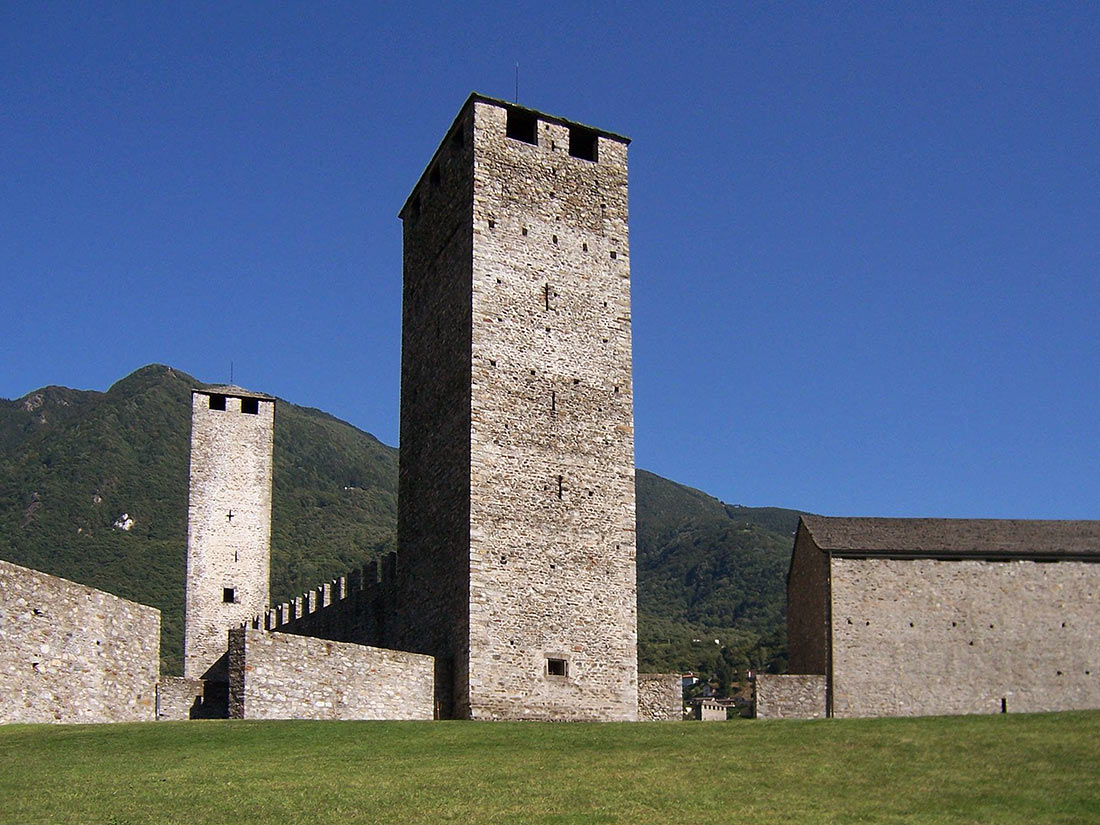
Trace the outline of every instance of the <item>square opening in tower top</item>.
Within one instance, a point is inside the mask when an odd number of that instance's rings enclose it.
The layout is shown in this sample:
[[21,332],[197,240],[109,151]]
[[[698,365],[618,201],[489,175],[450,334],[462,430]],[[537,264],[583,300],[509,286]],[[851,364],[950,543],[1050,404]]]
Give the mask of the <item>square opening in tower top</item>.
[[259,406],[258,399],[252,398],[241,398],[241,412],[247,414],[251,414],[255,415],[258,414]]
[[598,162],[598,135],[593,130],[578,126],[569,126],[569,154],[574,157],[593,162]]
[[537,133],[538,121],[537,116],[533,113],[522,110],[509,108],[507,114],[506,135],[511,138],[534,145],[538,143]]
[[568,669],[566,660],[557,658],[547,658],[547,674],[551,676],[564,677],[568,676]]

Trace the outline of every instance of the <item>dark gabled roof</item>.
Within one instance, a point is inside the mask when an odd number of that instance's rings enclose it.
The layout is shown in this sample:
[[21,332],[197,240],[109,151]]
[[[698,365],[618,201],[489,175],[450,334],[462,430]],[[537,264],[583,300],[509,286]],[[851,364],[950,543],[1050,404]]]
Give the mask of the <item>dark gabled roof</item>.
[[995,519],[873,518],[853,518],[804,515],[800,521],[818,548],[837,556],[860,557],[947,557],[1073,559],[1100,560],[1100,521],[1074,521]]
[[276,400],[273,396],[253,391],[234,385],[210,385],[210,386],[199,388],[194,388],[191,393],[214,394],[223,395],[241,398],[254,398],[262,400],[274,401]]

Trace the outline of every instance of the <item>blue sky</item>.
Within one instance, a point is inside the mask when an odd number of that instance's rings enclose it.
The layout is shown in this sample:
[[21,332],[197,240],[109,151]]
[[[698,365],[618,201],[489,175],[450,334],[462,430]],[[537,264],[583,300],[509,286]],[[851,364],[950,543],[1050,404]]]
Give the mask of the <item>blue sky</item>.
[[807,4],[715,5],[524,3],[503,4],[0,4],[0,396],[14,398],[48,383],[100,390],[147,362],[168,363],[207,381],[227,380],[231,359],[238,383],[331,412],[393,444],[397,442],[401,249],[398,210],[465,97],[472,91],[512,99],[518,61],[521,104],[630,135],[637,464],[733,503],[789,506],[828,514],[1100,518],[1100,231],[1100,6],[1093,4]]

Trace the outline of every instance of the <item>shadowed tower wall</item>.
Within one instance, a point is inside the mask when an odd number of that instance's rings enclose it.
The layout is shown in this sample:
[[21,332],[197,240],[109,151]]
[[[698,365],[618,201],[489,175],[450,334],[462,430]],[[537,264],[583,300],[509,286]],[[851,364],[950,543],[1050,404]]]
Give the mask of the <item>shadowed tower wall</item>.
[[223,658],[227,649],[227,631],[262,613],[269,601],[272,472],[274,399],[235,387],[219,387],[192,392],[192,424],[189,493],[185,621],[184,676],[225,681]]
[[397,643],[452,660],[455,715],[482,718],[633,720],[637,715],[635,525],[626,138],[476,95],[467,102],[403,209],[404,277],[399,543],[406,606]]

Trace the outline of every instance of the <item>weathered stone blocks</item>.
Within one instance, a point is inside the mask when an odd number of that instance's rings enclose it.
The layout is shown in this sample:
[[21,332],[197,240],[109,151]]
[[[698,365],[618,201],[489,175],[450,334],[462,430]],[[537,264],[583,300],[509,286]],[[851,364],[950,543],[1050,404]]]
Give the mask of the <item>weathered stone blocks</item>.
[[638,721],[681,721],[683,717],[683,691],[681,675],[677,673],[638,673]]
[[787,674],[779,675],[758,673],[754,679],[754,716],[759,719],[805,719],[824,718],[826,714],[826,680],[824,674]]
[[0,561],[0,722],[112,722],[153,721],[155,712],[155,692],[159,665],[160,615],[158,610],[48,574]]
[[319,719],[342,720],[365,719],[433,719],[434,660],[429,656],[240,627],[229,633],[229,714],[231,718],[264,719]]
[[635,523],[626,138],[476,95],[468,100],[404,208],[404,276],[399,538],[403,615],[395,646],[428,652],[454,662],[453,714],[475,718],[631,720],[637,718]]
[[192,416],[185,616],[184,673],[186,677],[225,680],[224,661],[227,631],[259,615],[269,602],[273,434],[275,401],[271,397],[234,387],[216,387],[192,392]]

